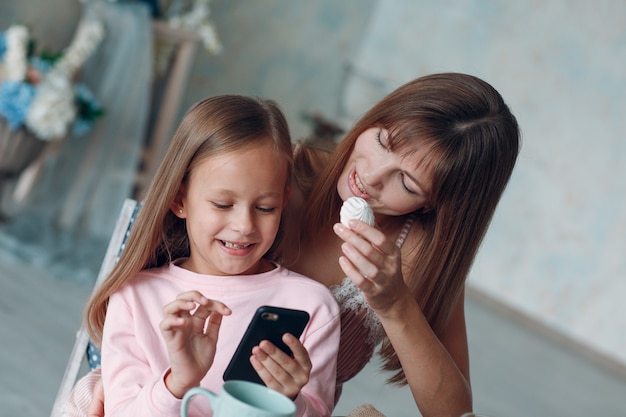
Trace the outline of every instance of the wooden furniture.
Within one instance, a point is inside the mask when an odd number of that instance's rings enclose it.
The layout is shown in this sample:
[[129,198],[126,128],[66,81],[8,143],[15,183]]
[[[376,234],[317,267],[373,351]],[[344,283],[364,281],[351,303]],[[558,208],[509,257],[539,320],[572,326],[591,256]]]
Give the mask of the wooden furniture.
[[146,142],[136,178],[136,191],[132,197],[138,200],[143,200],[146,191],[158,167],[169,142],[179,115],[180,107],[185,92],[199,42],[199,36],[194,32],[186,30],[173,28],[163,21],[153,21],[154,42],[169,42],[175,45],[174,53],[172,57],[171,65],[164,81],[164,90],[160,100],[156,101],[157,106],[154,119],[154,125],[150,126],[148,138]]
[[[93,290],[95,290],[110,272],[117,261],[124,247],[140,206],[135,200],[127,199],[124,203],[119,216],[100,269]],[[77,332],[75,343],[73,348],[51,412],[51,417],[61,417],[64,406],[69,396],[71,391],[79,377],[81,369],[85,363],[87,347],[89,342],[89,336],[86,329],[83,324]]]

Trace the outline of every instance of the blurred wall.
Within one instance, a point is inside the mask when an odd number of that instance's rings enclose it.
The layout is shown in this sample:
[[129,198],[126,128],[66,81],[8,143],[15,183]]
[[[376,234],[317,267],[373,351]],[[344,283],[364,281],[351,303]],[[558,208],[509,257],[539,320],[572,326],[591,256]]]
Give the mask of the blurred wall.
[[226,93],[237,93],[262,96],[278,101],[287,116],[294,140],[310,133],[310,126],[303,119],[302,114],[306,112],[318,112],[332,119],[337,115],[346,75],[346,69],[369,28],[375,0],[327,0],[305,1],[281,0],[241,0],[237,1],[211,0],[211,16],[223,45],[223,51],[220,55],[198,54],[190,81],[190,86],[182,107],[183,111],[196,101],[211,95]]
[[[604,355],[626,364],[626,307],[622,301],[626,296],[626,143],[622,137],[626,131],[626,3],[620,0],[572,1],[567,0],[512,2],[504,0],[477,0],[470,2],[432,2],[424,0],[360,0],[297,2],[289,0],[240,1],[212,0],[212,16],[225,50],[218,56],[199,50],[181,112],[203,97],[223,93],[242,93],[276,99],[286,111],[295,139],[309,132],[300,115],[313,110],[348,125],[373,102],[398,85],[422,74],[444,71],[468,72],[486,79],[500,91],[520,121],[524,145],[517,166],[471,274],[470,284]],[[67,44],[81,9],[77,0],[18,0],[0,2],[0,28],[18,20],[31,25],[36,36],[57,47]]]
[[470,284],[612,360],[626,364],[626,220],[626,1],[602,0],[592,2],[563,0],[512,2],[504,0],[478,0],[470,2],[436,2],[412,0],[379,0],[376,5],[368,31],[354,60],[354,75],[348,83],[344,99],[347,115],[357,115],[382,93],[421,74],[446,71],[466,72],[484,78],[501,92],[517,117],[522,130],[522,149],[516,168],[470,276]]
[[78,0],[1,0],[0,5],[0,31],[5,31],[11,24],[25,24],[29,29],[33,37],[37,39],[38,46],[53,51],[58,51],[68,45],[73,35],[82,7]]

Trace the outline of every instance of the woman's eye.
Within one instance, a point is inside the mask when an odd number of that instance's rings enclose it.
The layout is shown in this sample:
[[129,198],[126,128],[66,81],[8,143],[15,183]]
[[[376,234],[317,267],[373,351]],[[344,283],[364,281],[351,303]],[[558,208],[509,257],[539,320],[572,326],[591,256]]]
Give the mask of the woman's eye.
[[387,147],[385,143],[383,143],[382,135],[383,131],[383,129],[379,129],[376,135],[376,140],[380,146],[384,149],[387,149]]
[[401,182],[402,186],[406,192],[412,195],[416,195],[419,194],[415,191],[414,191],[407,186],[405,181],[405,177],[404,174],[401,174]]

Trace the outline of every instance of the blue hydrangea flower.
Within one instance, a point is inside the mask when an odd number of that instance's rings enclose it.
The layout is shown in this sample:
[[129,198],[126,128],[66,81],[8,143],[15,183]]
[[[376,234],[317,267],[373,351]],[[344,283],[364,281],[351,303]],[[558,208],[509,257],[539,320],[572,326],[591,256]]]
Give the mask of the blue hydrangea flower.
[[89,103],[94,107],[100,108],[100,105],[92,91],[83,83],[75,83],[75,93],[78,100],[83,101]]
[[35,88],[31,85],[25,82],[5,81],[0,86],[0,116],[4,117],[8,126],[13,130],[20,128],[22,125],[35,94]]
[[81,136],[85,134],[91,130],[93,128],[94,122],[90,120],[79,118],[77,118],[74,123],[72,127],[72,131],[73,135],[77,136]]
[[78,136],[83,134],[92,129],[96,119],[101,116],[104,112],[102,105],[96,98],[92,91],[83,83],[77,83],[74,88],[78,112],[76,120],[72,128],[73,133]]
[[29,61],[30,66],[37,70],[41,75],[45,74],[51,69],[52,65],[52,64],[49,60],[45,60],[35,56],[36,57],[32,57]]
[[0,59],[2,59],[3,58],[6,51],[6,36],[5,32],[1,32],[0,35]]

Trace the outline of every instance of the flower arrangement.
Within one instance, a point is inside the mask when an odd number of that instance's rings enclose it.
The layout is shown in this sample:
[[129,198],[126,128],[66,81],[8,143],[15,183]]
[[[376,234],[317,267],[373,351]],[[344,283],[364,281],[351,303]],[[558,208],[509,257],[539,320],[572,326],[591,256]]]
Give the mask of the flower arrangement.
[[24,25],[13,25],[0,35],[0,116],[12,131],[24,129],[43,141],[49,141],[63,138],[71,131],[78,134],[88,131],[96,119],[103,114],[103,108],[85,84],[73,82],[73,78],[104,37],[104,26],[98,21],[81,21],[73,40],[66,50],[58,54],[43,53],[35,55],[35,41],[30,37],[29,30]]
[[210,14],[210,10],[209,6],[210,0],[198,0],[184,1],[178,0],[176,1],[162,1],[162,7],[168,19],[168,23],[173,27],[187,29],[197,33],[207,51],[214,54],[220,53],[223,48],[213,24],[209,18]]
[[[170,27],[177,29],[182,29],[195,33],[204,47],[206,51],[212,54],[219,54],[222,50],[222,45],[214,25],[210,18],[210,0],[143,0],[153,4],[154,14],[154,18],[165,20]],[[174,50],[172,42],[162,41],[155,44],[155,70],[156,74],[161,75],[165,73]]]

